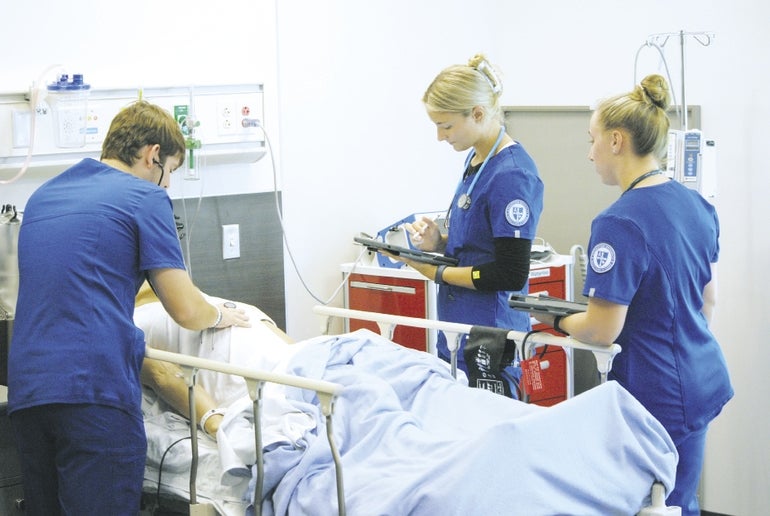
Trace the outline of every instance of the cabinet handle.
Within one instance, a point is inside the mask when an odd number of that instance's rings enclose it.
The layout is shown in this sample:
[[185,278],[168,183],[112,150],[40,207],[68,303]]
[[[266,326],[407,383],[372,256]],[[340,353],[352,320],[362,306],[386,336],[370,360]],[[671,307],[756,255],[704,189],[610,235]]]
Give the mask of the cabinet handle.
[[358,281],[350,281],[350,288],[360,288],[370,290],[375,290],[379,291],[400,293],[413,295],[417,293],[415,287],[411,287],[392,285],[386,285],[382,284]]

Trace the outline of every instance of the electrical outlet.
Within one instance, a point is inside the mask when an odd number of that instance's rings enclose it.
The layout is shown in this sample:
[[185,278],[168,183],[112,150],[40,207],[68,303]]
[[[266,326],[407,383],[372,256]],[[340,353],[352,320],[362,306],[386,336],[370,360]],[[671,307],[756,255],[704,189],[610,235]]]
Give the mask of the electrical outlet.
[[255,110],[256,100],[247,95],[231,95],[217,101],[216,105],[217,131],[218,136],[223,137],[233,137],[238,138],[255,133],[256,128],[252,121],[258,114]]
[[220,136],[232,135],[237,133],[238,128],[237,124],[239,120],[238,114],[234,102],[223,102],[221,101],[217,103],[217,129]]
[[240,257],[240,248],[239,225],[237,224],[222,225],[222,242],[223,260],[234,259]]

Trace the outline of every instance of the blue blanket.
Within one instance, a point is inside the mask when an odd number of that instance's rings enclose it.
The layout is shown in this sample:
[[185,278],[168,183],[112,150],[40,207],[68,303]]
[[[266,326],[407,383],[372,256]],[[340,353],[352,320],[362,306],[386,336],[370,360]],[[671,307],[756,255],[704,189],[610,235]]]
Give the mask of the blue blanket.
[[[661,481],[669,493],[674,483],[677,455],[673,443],[661,425],[619,385],[612,381],[550,408],[524,404],[484,390],[470,388],[453,379],[442,362],[428,354],[403,348],[365,329],[341,336],[316,338],[292,359],[288,373],[342,383],[346,388],[334,407],[334,436],[342,458],[347,513],[351,515],[573,515],[633,515],[649,502],[650,487],[655,480]],[[263,514],[332,515],[337,513],[335,470],[326,436],[325,423],[313,393],[289,388],[286,395],[298,409],[314,411],[318,425],[298,444],[277,444],[267,451]]]

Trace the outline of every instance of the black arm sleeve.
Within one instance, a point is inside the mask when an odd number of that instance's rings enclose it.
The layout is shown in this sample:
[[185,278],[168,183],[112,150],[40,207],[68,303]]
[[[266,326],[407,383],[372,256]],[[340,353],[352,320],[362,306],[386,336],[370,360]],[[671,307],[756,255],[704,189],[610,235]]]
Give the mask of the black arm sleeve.
[[494,239],[495,253],[495,261],[473,267],[472,280],[475,288],[480,291],[492,291],[503,290],[518,291],[524,287],[529,276],[531,245],[531,240],[526,239],[505,237]]

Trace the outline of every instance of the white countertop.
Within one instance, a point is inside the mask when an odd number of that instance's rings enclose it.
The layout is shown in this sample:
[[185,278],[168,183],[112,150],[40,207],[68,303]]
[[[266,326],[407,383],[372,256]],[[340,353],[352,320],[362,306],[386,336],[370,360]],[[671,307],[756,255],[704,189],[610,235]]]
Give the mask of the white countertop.
[[[427,278],[407,265],[400,268],[392,268],[379,266],[376,262],[369,261],[369,263],[345,263],[340,266],[343,273],[353,273],[373,275],[388,277],[426,280]],[[538,269],[573,264],[573,256],[553,254],[546,260],[535,262],[531,262],[530,269]]]

